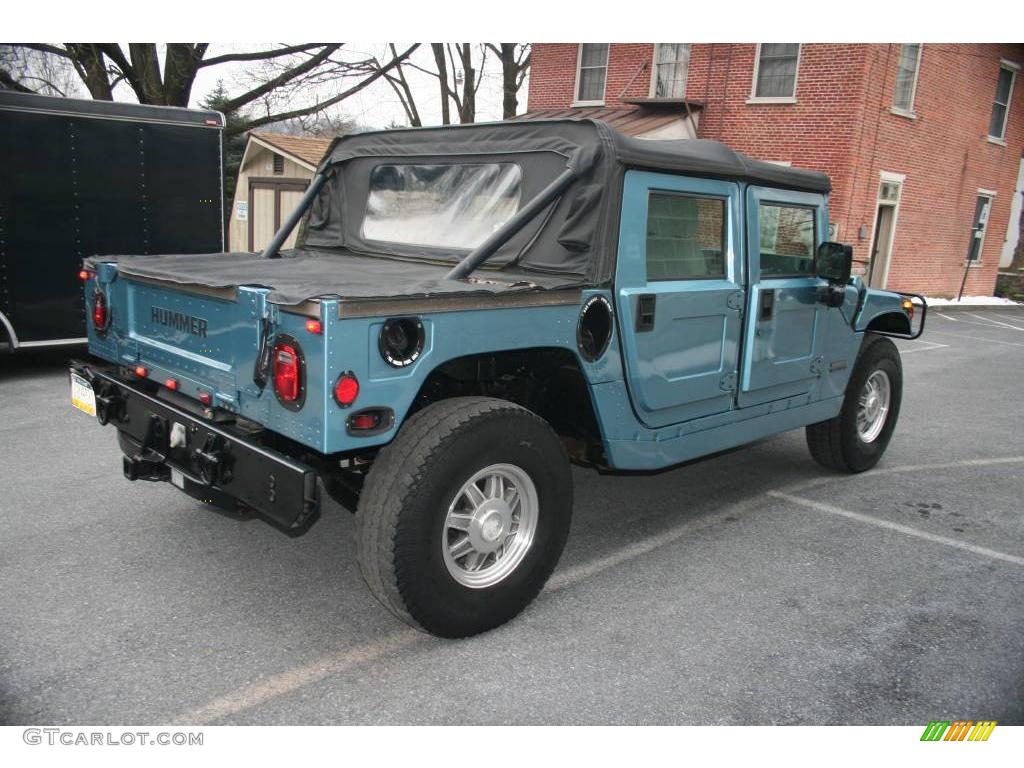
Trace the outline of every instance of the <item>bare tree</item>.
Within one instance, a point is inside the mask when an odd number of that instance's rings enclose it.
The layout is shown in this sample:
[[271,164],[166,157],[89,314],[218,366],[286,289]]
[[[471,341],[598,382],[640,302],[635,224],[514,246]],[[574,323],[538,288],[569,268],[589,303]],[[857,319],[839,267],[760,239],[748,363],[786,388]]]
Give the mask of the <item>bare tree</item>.
[[518,112],[518,94],[528,73],[530,65],[530,45],[521,43],[487,43],[486,45],[499,59],[502,69],[503,97],[503,119],[509,119],[515,117]]
[[68,97],[81,96],[80,81],[75,70],[67,60],[21,46],[9,44],[0,44],[0,87],[25,92],[35,92],[53,96]]
[[[482,82],[489,48],[485,44],[457,43],[431,43],[437,72],[410,63],[409,66],[438,79],[441,101],[442,124],[447,125],[451,123],[450,102],[454,104],[461,124],[474,123],[476,118],[476,96]],[[479,53],[479,63],[474,63],[474,49]]]
[[[383,75],[397,96],[406,114],[410,126],[417,127],[423,126],[412,89],[405,75],[401,61],[390,72]],[[397,55],[394,44],[390,43],[389,48],[392,58]]]
[[[94,99],[112,100],[114,88],[122,82],[131,88],[140,103],[173,106],[188,106],[195,77],[201,69],[231,62],[252,62],[263,74],[256,84],[242,93],[228,96],[218,107],[226,113],[246,112],[247,120],[235,122],[232,133],[315,114],[329,108],[367,87],[407,59],[419,45],[415,44],[400,53],[393,48],[390,60],[382,64],[372,57],[357,61],[346,61],[341,56],[343,44],[313,43],[282,45],[266,50],[208,56],[209,43],[166,43],[162,68],[156,43],[131,43],[125,51],[118,43],[66,43],[62,45],[34,43],[23,47],[68,61]],[[331,96],[293,107],[290,102],[296,91],[311,92],[313,86],[326,86],[335,91]],[[9,80],[31,90],[36,90],[9,71],[0,69],[0,81]]]

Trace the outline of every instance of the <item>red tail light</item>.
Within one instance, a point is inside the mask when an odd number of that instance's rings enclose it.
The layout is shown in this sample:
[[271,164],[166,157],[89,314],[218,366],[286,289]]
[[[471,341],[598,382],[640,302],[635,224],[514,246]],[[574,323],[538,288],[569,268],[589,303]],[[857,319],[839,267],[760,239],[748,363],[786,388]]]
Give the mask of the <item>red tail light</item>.
[[93,298],[93,305],[92,318],[95,329],[100,332],[105,332],[109,323],[109,316],[105,296],[102,291],[96,291]]
[[301,406],[303,397],[303,362],[301,350],[292,340],[278,340],[274,347],[272,359],[272,374],[274,389],[279,399],[282,403],[296,408]]
[[340,406],[347,408],[355,401],[358,396],[359,390],[359,383],[355,375],[350,372],[346,372],[341,375],[337,381],[334,390],[334,395],[337,402]]

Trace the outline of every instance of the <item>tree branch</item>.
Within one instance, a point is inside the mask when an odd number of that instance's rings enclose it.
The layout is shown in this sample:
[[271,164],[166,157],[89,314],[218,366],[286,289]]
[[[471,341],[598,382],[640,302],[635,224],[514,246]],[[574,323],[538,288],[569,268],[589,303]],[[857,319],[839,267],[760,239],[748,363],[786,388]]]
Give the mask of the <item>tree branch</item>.
[[[382,67],[376,70],[358,83],[341,93],[327,100],[305,107],[285,112],[248,120],[231,130],[225,132],[231,135],[274,123],[316,113],[328,108],[342,101],[367,87],[403,61],[417,49],[420,44],[414,44]],[[232,109],[220,109],[224,112],[233,111]]]
[[34,93],[36,92],[15,80],[6,69],[0,68],[0,86],[6,89],[24,93]]
[[325,46],[317,53],[304,62],[288,69],[280,74],[257,87],[226,102],[221,111],[226,112],[234,111],[254,101],[296,78],[314,69],[324,62],[336,51],[340,48],[342,44],[331,44]]
[[205,59],[199,64],[200,68],[231,62],[264,60],[292,54],[299,53],[321,47],[324,43],[309,43],[299,45],[287,46],[277,49],[248,53],[226,54]]

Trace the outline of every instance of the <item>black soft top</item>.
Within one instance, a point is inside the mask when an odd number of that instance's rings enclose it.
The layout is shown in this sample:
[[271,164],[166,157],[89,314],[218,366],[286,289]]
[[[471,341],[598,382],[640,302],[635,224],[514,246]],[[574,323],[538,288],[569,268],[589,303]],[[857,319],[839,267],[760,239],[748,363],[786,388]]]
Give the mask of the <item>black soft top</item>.
[[551,119],[547,120],[515,121],[439,127],[399,129],[350,135],[335,139],[321,164],[322,170],[358,157],[388,156],[447,157],[468,153],[506,156],[511,153],[550,151],[569,157],[582,152],[606,152],[606,159],[628,168],[689,174],[813,192],[830,192],[830,178],[821,172],[798,169],[753,159],[717,141],[697,139],[655,140],[626,136],[602,121],[590,119]]
[[422,164],[512,162],[522,167],[522,204],[534,197],[568,167],[579,169],[579,178],[542,214],[526,225],[488,260],[484,269],[574,276],[582,284],[608,284],[614,271],[623,175],[629,168],[675,173],[788,189],[825,193],[831,189],[828,175],[754,160],[718,142],[706,140],[646,140],[624,136],[605,122],[587,119],[561,119],[494,123],[381,131],[340,137],[333,142],[318,170],[330,176],[307,220],[303,242],[308,247],[345,249],[355,252],[454,264],[468,252],[369,241],[361,235],[372,173],[378,165],[408,162]]

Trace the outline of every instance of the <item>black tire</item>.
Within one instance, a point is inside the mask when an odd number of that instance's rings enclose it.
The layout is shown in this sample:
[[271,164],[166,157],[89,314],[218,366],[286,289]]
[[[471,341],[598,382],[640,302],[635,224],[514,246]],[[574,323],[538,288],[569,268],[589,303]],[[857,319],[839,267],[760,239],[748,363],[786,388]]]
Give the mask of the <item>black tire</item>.
[[[875,466],[887,448],[898,419],[902,394],[902,367],[898,350],[891,340],[885,337],[868,334],[865,339],[849,380],[841,412],[833,419],[808,426],[806,430],[807,444],[812,457],[823,467],[837,471],[856,473],[865,471]],[[890,405],[882,431],[870,442],[863,441],[857,431],[857,416],[860,395],[868,379],[877,370],[885,371],[890,383]]]
[[[571,519],[572,485],[569,460],[559,439],[544,420],[527,409],[506,401],[481,397],[461,397],[434,403],[413,416],[403,426],[395,440],[380,452],[366,479],[356,516],[357,557],[362,574],[373,595],[400,619],[418,629],[447,638],[466,637],[495,628],[516,616],[536,597],[556,565],[566,542]],[[465,586],[452,577],[443,554],[446,514],[461,487],[479,470],[502,462],[522,469],[534,484],[539,505],[533,542],[515,569],[495,585],[479,588]]]

